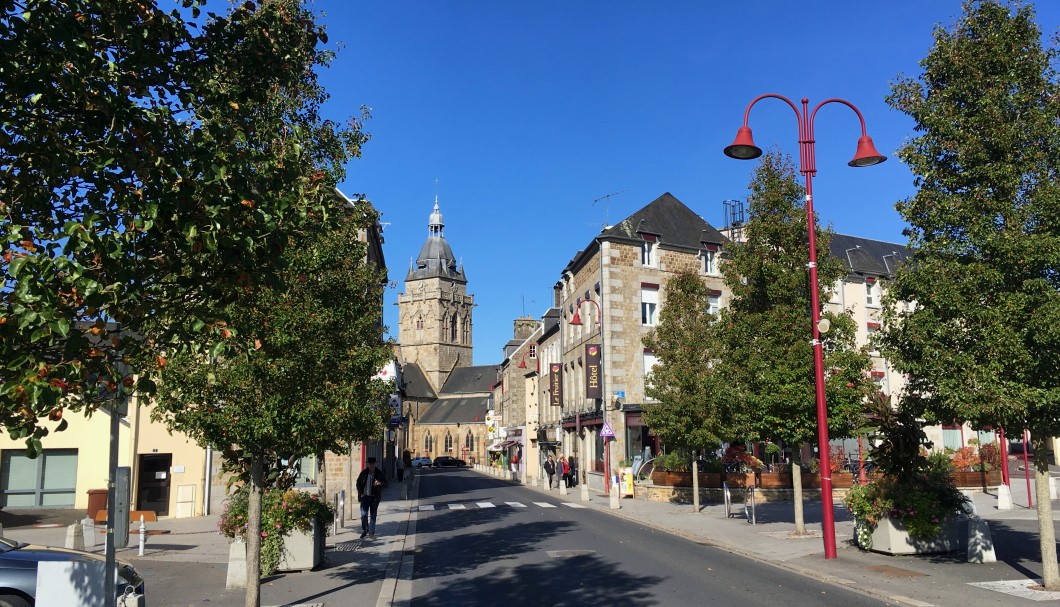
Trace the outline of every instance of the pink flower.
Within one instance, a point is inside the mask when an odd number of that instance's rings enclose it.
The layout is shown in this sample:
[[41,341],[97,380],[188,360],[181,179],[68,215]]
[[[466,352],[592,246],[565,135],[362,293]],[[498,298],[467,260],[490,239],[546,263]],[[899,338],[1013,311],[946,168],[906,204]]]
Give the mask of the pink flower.
[[268,536],[267,532],[263,531],[261,533],[261,537],[263,537],[263,538]]

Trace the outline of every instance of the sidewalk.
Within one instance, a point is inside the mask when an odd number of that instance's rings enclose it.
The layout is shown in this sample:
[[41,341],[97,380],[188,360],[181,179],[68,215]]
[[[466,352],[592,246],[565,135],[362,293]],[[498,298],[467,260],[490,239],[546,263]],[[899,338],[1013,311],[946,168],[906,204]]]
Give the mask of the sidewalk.
[[[773,502],[756,505],[756,525],[743,517],[743,508],[734,506],[733,513],[739,511],[739,517],[727,518],[723,504],[701,504],[698,514],[690,504],[670,504],[631,498],[620,499],[620,509],[612,510],[607,496],[590,491],[588,506],[702,544],[712,546],[768,564],[876,596],[895,604],[922,607],[960,604],[964,607],[989,607],[1040,600],[1060,600],[1060,592],[1041,592],[1024,588],[1040,581],[1041,573],[1036,510],[1026,508],[1026,488],[1021,479],[1012,478],[1013,510],[997,510],[997,495],[978,493],[972,495],[978,516],[989,522],[998,562],[981,564],[967,563],[965,553],[901,557],[861,551],[853,543],[853,519],[839,500],[835,504],[837,559],[825,560],[821,530],[821,501],[806,501],[803,514],[810,537],[794,537],[794,502]],[[581,487],[574,487],[563,499],[581,502]],[[1054,501],[1054,521],[1060,520],[1060,502]],[[556,489],[546,492],[559,497]],[[545,493],[541,487],[528,487]]]
[[[853,523],[844,507],[836,502],[837,560],[824,560],[821,533],[821,502],[805,502],[805,520],[812,537],[794,539],[794,505],[791,501],[757,504],[755,525],[743,518],[726,518],[723,504],[707,504],[695,513],[691,506],[627,498],[620,500],[621,509],[612,510],[607,496],[590,491],[588,507],[694,541],[748,557],[765,565],[776,566],[882,598],[890,603],[922,607],[960,604],[969,607],[994,607],[999,604],[1029,603],[1029,598],[969,584],[1005,582],[1035,600],[1060,600],[1060,594],[1022,589],[1040,577],[1036,512],[1026,508],[1025,486],[1013,478],[1013,510],[998,511],[996,496],[982,493],[973,495],[978,514],[989,522],[997,555],[996,563],[976,564],[964,562],[964,553],[918,557],[895,557],[860,551],[852,545]],[[355,531],[356,521],[346,521],[346,527],[327,539],[329,566],[313,572],[280,576],[263,589],[263,605],[284,604],[272,597],[317,597],[307,605],[335,605],[341,588],[373,579],[385,584],[380,597],[393,596],[415,493],[410,500],[384,501],[379,512],[380,541],[362,542]],[[130,547],[118,551],[118,559],[142,564],[195,563],[212,565],[214,577],[199,586],[210,591],[212,605],[241,605],[242,591],[222,591],[228,556],[228,541],[216,532],[217,515],[182,519],[167,519],[148,525],[148,529],[168,530],[169,534],[148,536],[143,557],[137,556],[139,535],[130,533]],[[65,527],[21,527],[3,530],[6,537],[32,543],[63,546],[66,533]],[[571,502],[581,502],[581,487],[570,489],[566,496],[529,485],[525,488]],[[102,554],[101,544],[92,550]]]

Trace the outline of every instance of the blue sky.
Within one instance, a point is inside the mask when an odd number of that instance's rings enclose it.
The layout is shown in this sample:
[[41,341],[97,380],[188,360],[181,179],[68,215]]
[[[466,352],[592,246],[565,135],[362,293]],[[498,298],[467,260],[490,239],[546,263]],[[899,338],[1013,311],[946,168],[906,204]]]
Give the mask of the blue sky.
[[[913,194],[912,175],[893,153],[912,133],[913,121],[884,103],[892,82],[902,74],[914,76],[931,45],[934,25],[952,25],[960,15],[960,0],[889,0],[885,2],[751,0],[646,2],[629,0],[536,1],[315,0],[339,56],[321,76],[332,97],[325,111],[336,120],[357,114],[361,105],[372,107],[373,118],[365,125],[373,138],[349,166],[343,192],[366,195],[383,214],[386,258],[393,287],[387,291],[385,321],[397,338],[396,298],[410,263],[427,236],[427,221],[437,193],[446,224],[445,236],[464,267],[477,304],[474,314],[474,364],[499,363],[515,318],[525,314],[541,317],[564,265],[605,226],[616,222],[668,191],[718,228],[724,225],[722,200],[745,198],[753,163],[734,161],[721,154],[741,124],[746,104],[762,93],[780,93],[796,102],[841,97],[859,106],[880,152],[893,158],[878,167],[848,168],[860,132],[854,112],[836,103],[822,109],[816,120],[818,174],[814,180],[815,207],[822,221],[840,233],[904,243],[894,203]],[[780,101],[766,100],[756,105],[749,119],[757,144],[797,155],[796,116]],[[1038,1],[1038,23],[1048,35],[1060,28],[1060,2]]]

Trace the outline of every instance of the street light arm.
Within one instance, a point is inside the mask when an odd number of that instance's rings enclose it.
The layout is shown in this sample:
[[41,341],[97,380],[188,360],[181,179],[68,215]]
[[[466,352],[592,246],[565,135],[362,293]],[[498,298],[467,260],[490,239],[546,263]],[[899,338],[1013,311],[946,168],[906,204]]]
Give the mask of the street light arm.
[[838,103],[846,106],[853,110],[859,119],[862,137],[867,135],[865,119],[859,109],[849,101],[839,98],[829,98],[817,104],[810,115],[808,124],[809,134],[813,136],[813,126],[817,112],[824,106],[831,103]]
[[773,98],[778,99],[786,103],[795,113],[797,119],[801,126],[802,118],[796,105],[788,98],[780,94],[768,93],[757,97],[750,102],[745,110],[743,126],[748,126],[750,111],[755,104],[760,101],[767,98]]

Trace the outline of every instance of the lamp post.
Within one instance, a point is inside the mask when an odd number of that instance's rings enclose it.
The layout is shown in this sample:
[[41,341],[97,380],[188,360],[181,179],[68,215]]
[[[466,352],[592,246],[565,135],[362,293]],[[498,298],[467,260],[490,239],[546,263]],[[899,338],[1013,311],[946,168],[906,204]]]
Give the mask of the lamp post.
[[[597,313],[597,325],[600,333],[601,347],[601,356],[600,360],[601,370],[600,376],[601,396],[601,414],[604,422],[608,422],[606,388],[604,367],[606,356],[604,345],[604,332],[602,324],[602,309],[599,303],[591,299],[578,299],[574,313],[568,324],[578,326],[583,324],[580,315],[580,304],[587,302],[596,307]],[[610,437],[604,437],[604,487],[606,495],[611,495],[610,480]],[[587,451],[583,440],[582,459],[581,465],[583,470],[587,464]],[[588,490],[583,476],[582,494],[583,499],[587,499]]]
[[807,97],[801,100],[802,111],[788,98],[777,94],[764,94],[753,99],[746,108],[743,122],[733,143],[724,149],[725,155],[738,160],[752,160],[762,155],[762,150],[754,144],[748,120],[751,109],[758,101],[767,98],[779,99],[791,107],[797,118],[800,156],[800,170],[806,181],[806,207],[808,230],[810,292],[811,298],[811,343],[813,354],[819,455],[821,460],[822,526],[825,554],[826,559],[836,559],[836,548],[831,473],[828,463],[830,458],[825,391],[823,353],[821,335],[816,243],[816,221],[813,209],[812,178],[816,174],[814,124],[818,110],[829,103],[839,103],[852,109],[860,120],[861,132],[855,155],[848,165],[852,167],[870,166],[884,162],[887,158],[876,150],[871,138],[866,133],[865,122],[860,110],[848,101],[831,97],[819,103],[810,112]]

